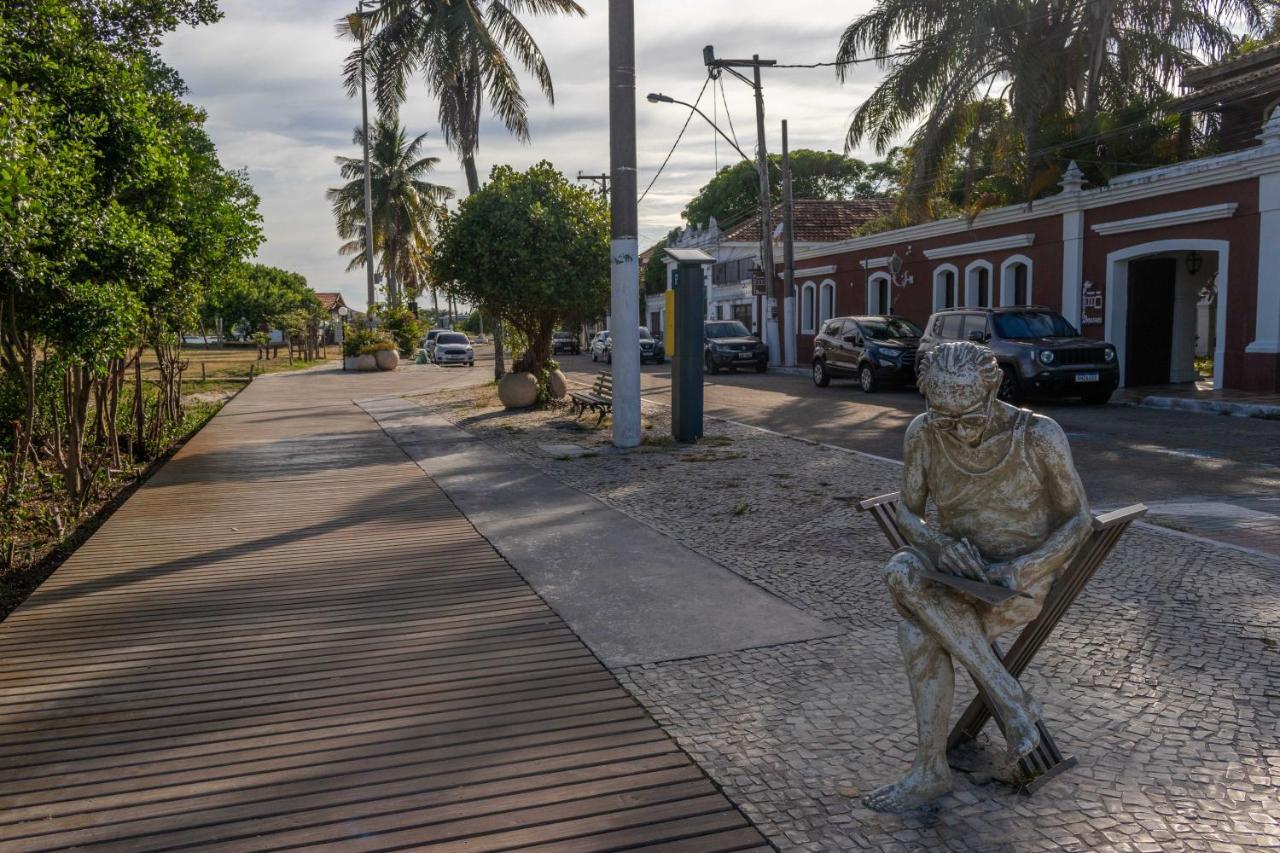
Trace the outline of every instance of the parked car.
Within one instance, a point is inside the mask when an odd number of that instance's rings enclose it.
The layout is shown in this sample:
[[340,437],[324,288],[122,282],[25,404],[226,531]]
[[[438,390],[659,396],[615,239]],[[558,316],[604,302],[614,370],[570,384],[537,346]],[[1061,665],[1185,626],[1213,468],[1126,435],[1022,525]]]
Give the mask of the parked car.
[[605,349],[610,337],[610,332],[606,330],[597,333],[590,343],[589,348],[593,362],[604,359]]
[[741,321],[707,321],[704,325],[704,369],[713,375],[723,369],[735,370],[740,367],[753,367],[758,372],[766,372],[768,365],[768,349],[760,339],[752,335]]
[[553,334],[552,345],[553,354],[567,353],[577,355],[581,353],[581,347],[578,336],[566,331],[558,331]]
[[474,350],[467,336],[458,332],[442,331],[434,338],[434,347],[429,351],[431,360],[438,365],[450,364],[464,364],[473,367],[475,363]]
[[422,344],[422,348],[427,354],[430,359],[434,351],[435,341],[439,334],[447,330],[436,328],[429,330]]
[[1115,348],[1111,343],[1081,336],[1077,329],[1057,312],[1045,307],[1009,307],[1005,308],[968,308],[939,311],[930,318],[919,346],[917,360],[941,342],[957,340],[969,340],[985,344],[993,350],[1004,374],[999,397],[1014,403],[1028,395],[1078,396],[1087,404],[1105,404],[1119,384],[1119,371]]
[[[648,360],[658,364],[664,363],[666,358],[664,346],[660,340],[654,337],[646,327],[639,327],[640,362],[643,366]],[[613,340],[611,334],[603,344],[603,357],[606,363],[612,364]]]
[[918,326],[906,319],[889,314],[833,318],[825,323],[815,338],[812,377],[816,386],[827,387],[833,378],[857,378],[863,391],[869,393],[876,391],[882,383],[907,384],[914,382],[916,351],[923,333]]

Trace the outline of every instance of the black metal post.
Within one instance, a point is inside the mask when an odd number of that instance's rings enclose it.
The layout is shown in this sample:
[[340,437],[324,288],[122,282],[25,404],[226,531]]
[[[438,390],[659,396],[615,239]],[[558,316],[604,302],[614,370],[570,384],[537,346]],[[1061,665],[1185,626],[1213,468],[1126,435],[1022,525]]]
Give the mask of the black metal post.
[[672,379],[672,435],[679,442],[695,442],[704,435],[703,363],[705,296],[704,266],[715,261],[711,256],[699,250],[668,250],[668,255],[678,262],[675,288],[675,334]]

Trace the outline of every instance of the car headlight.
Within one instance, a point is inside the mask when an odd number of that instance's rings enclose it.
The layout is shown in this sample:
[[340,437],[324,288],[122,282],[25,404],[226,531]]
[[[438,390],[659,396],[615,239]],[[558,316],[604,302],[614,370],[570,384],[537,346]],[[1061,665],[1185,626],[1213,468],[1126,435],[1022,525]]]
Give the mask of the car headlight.
[[1105,361],[1109,363],[1114,361],[1116,357],[1116,351],[1112,348],[1109,347],[1105,349],[1104,357]]
[[1054,363],[1057,358],[1052,350],[1041,350],[1039,354],[1039,359],[1042,364],[1046,365],[1050,365]]
[[880,365],[884,367],[892,367],[896,366],[896,362],[890,359],[885,358],[881,357],[879,360]]

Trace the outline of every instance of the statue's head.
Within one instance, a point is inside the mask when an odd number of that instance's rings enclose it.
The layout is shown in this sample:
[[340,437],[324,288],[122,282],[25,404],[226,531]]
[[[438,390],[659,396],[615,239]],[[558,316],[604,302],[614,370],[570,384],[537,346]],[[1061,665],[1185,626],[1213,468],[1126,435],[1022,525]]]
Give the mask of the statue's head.
[[932,428],[952,434],[958,441],[976,446],[985,434],[991,419],[1002,377],[1002,372],[992,351],[987,347],[968,341],[942,343],[925,354],[917,366],[918,386],[926,398],[929,412],[928,421]]

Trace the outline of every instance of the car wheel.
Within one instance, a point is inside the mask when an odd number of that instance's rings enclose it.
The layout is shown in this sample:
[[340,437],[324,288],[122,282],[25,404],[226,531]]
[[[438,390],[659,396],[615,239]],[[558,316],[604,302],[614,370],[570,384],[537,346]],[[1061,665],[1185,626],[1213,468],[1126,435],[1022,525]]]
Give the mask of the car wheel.
[[704,358],[704,365],[706,373],[714,374],[718,374],[721,370],[710,355],[706,355]]
[[596,351],[592,350],[591,358],[592,362],[596,362],[597,360],[597,356]]
[[830,377],[826,371],[824,362],[820,359],[813,361],[812,370],[812,378],[816,387],[828,387],[830,383]]
[[878,383],[874,369],[870,364],[864,364],[859,368],[859,380],[862,390],[867,393],[874,393],[878,388]]
[[1098,391],[1087,393],[1082,395],[1082,401],[1088,405],[1104,405],[1109,402],[1113,392],[1109,390],[1105,391]]
[[1020,401],[1022,395],[1019,380],[1016,371],[1010,365],[1002,365],[1001,370],[1003,375],[998,394],[999,399],[1008,403],[1016,403]]
[[611,350],[606,352],[606,363],[610,365],[612,364],[612,354]]

